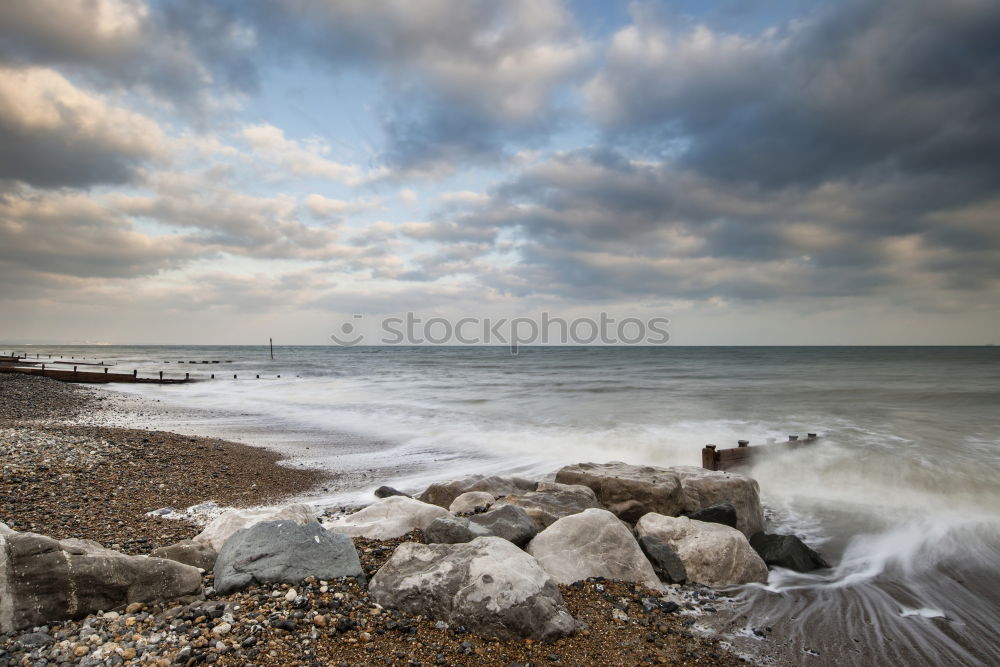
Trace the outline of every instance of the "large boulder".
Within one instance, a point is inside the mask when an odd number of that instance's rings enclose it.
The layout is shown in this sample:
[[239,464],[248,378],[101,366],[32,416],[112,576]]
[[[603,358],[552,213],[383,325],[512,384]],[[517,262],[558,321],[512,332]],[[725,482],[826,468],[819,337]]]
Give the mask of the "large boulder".
[[498,501],[494,507],[505,505],[517,506],[524,510],[532,520],[537,531],[542,531],[561,518],[582,512],[587,509],[595,508],[604,509],[591,488],[580,485],[571,485],[547,482],[542,482],[537,485],[537,491],[508,496]]
[[317,522],[301,525],[288,520],[259,523],[238,532],[228,540],[218,555],[215,570],[215,586],[220,595],[244,588],[252,583],[282,583],[295,584],[311,576],[325,581],[347,576],[361,578],[363,573],[358,554],[351,539],[345,535],[326,531]]
[[462,494],[455,499],[449,506],[449,511],[455,514],[462,514],[473,513],[487,509],[497,500],[493,494],[483,491],[470,491]]
[[427,543],[444,543],[448,544],[469,542],[478,537],[492,536],[491,532],[480,525],[471,523],[468,518],[460,517],[441,517],[434,520],[423,532]]
[[751,583],[766,583],[768,575],[767,567],[740,531],[722,524],[693,521],[687,517],[670,517],[654,513],[650,513],[642,517],[635,527],[640,539],[647,536],[655,537],[668,545],[682,561],[689,581],[713,587],[723,587]]
[[150,554],[151,557],[168,559],[208,571],[212,571],[218,554],[208,542],[197,542],[193,540],[183,540],[174,544],[154,549]]
[[670,469],[676,472],[681,482],[685,505],[684,511],[690,514],[720,503],[729,502],[735,507],[737,522],[736,528],[748,537],[762,530],[764,524],[763,511],[760,500],[758,483],[753,479],[744,475],[723,471],[713,471],[698,467],[688,466],[677,466]]
[[355,537],[364,537],[374,539],[390,539],[399,537],[415,529],[425,530],[436,518],[449,518],[453,516],[446,509],[411,498],[402,496],[390,496],[345,517],[325,523],[324,527],[332,531]]
[[655,512],[668,515],[678,515],[684,508],[685,503],[679,477],[670,469],[633,465],[621,462],[599,463],[581,463],[563,467],[556,474],[556,482],[585,485],[593,490],[601,503],[610,508],[620,508],[621,512],[628,511],[635,515],[637,503],[648,512]]
[[522,548],[538,533],[533,521],[526,511],[520,507],[513,505],[501,505],[491,509],[487,512],[470,517],[470,523],[479,525],[487,530],[493,535],[505,539]]
[[526,479],[511,477],[473,475],[462,479],[435,483],[430,485],[424,492],[417,496],[419,500],[445,508],[449,507],[456,498],[466,492],[479,491],[486,492],[497,498],[536,489],[537,483]]
[[400,545],[389,560],[372,579],[369,590],[376,602],[383,606],[461,626],[480,635],[505,639],[531,638],[537,640],[548,640],[571,634],[576,628],[576,623],[566,608],[557,585],[533,558],[509,542],[497,537],[480,537],[468,543],[427,545],[410,542]]
[[743,475],[722,471],[713,471],[691,466],[678,466],[667,468],[633,465],[620,462],[584,463],[566,466],[556,473],[556,482],[573,484],[583,484],[593,489],[601,502],[624,520],[633,520],[647,511],[670,516],[689,514],[720,503],[730,502],[737,514],[737,528],[748,537],[763,529],[763,512],[759,498],[759,488],[756,481]]
[[251,509],[240,509],[228,510],[217,517],[207,525],[201,533],[194,537],[194,541],[207,543],[216,551],[220,551],[227,540],[238,531],[261,522],[281,520],[290,520],[300,524],[312,523],[317,521],[316,514],[309,506],[302,504],[291,504],[286,506]]
[[750,538],[750,545],[769,567],[780,567],[800,572],[810,572],[817,569],[829,568],[829,564],[825,561],[821,555],[793,535],[784,535],[766,534],[762,532],[754,535]]
[[0,533],[0,634],[56,621],[80,618],[97,611],[120,608],[134,602],[150,602],[196,595],[201,593],[201,572],[196,568],[169,560],[144,556],[129,556],[104,548],[94,541],[71,539],[59,541],[42,535],[12,531],[4,526]]
[[629,528],[609,511],[594,508],[569,516],[563,517],[541,532],[528,544],[527,550],[556,581],[562,584],[568,584],[591,577],[600,577],[643,584],[657,590],[662,588],[660,581]]

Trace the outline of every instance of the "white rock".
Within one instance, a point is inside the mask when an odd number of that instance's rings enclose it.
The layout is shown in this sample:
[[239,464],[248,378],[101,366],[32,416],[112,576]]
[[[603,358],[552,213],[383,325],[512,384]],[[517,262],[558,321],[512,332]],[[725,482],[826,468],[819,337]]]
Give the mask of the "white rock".
[[496,500],[493,494],[483,491],[471,491],[462,494],[455,499],[449,507],[449,511],[455,514],[472,513],[489,508]]
[[343,518],[325,523],[323,528],[355,537],[364,537],[374,539],[390,539],[398,537],[416,529],[424,529],[437,518],[453,516],[446,509],[411,498],[400,496],[390,496]]
[[566,607],[556,584],[533,558],[508,541],[497,537],[481,537],[467,543],[430,545],[408,542],[399,546],[391,558],[372,579],[369,590],[379,604],[453,625],[462,625],[471,631],[487,637],[553,639],[572,633],[577,626]]
[[737,530],[723,524],[694,521],[686,517],[669,517],[651,512],[642,517],[635,526],[639,537],[648,535],[655,536],[669,545],[684,564],[689,581],[715,587],[722,587],[756,582],[765,583],[768,577],[767,567],[758,554],[753,550],[744,534]]
[[600,577],[643,584],[655,590],[662,590],[662,585],[629,528],[609,511],[592,508],[580,513],[564,517],[556,521],[530,541],[526,549],[557,582],[567,584],[593,577]]
[[294,601],[298,595],[296,589],[290,588],[284,596],[285,600],[289,602]]
[[220,515],[208,524],[202,532],[193,538],[194,541],[209,543],[216,551],[220,551],[226,540],[238,531],[264,521],[291,520],[302,525],[317,521],[316,515],[313,509],[303,504],[291,504],[286,506],[254,509],[237,509],[229,510]]

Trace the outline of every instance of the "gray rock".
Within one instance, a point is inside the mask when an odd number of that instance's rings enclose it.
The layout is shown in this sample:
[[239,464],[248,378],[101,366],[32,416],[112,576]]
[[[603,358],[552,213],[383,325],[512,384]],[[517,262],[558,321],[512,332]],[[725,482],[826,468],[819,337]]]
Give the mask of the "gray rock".
[[150,602],[200,594],[201,589],[201,575],[198,569],[169,560],[139,556],[129,556],[106,549],[96,542],[72,539],[60,541],[32,533],[20,533],[8,530],[0,530],[0,633],[37,626],[49,621],[77,619],[99,610],[115,609],[134,602]]
[[539,640],[555,639],[572,633],[576,628],[576,623],[566,608],[557,585],[535,560],[508,541],[497,537],[481,537],[468,543],[427,545],[410,542],[400,545],[391,558],[372,579],[369,591],[380,605],[460,626],[483,636],[504,639],[529,638]]
[[523,508],[513,505],[501,505],[481,514],[469,518],[470,522],[479,525],[488,530],[491,534],[505,539],[522,548],[537,534],[534,522]]
[[374,495],[378,498],[385,498],[393,496],[412,497],[409,495],[389,486],[380,486],[374,491]]
[[732,503],[728,502],[724,502],[705,507],[689,514],[689,518],[699,521],[713,523],[717,523],[729,526],[737,529],[738,519],[736,510]]
[[478,524],[471,524],[469,519],[457,517],[442,517],[434,520],[423,532],[427,543],[442,543],[449,544],[470,542],[478,537],[491,536],[490,531]]
[[596,463],[582,463],[563,467],[556,474],[556,482],[571,484],[581,484],[593,489],[600,501],[609,508],[633,501],[641,504],[647,511],[673,516],[680,513],[684,507],[684,498],[679,477],[672,469],[633,465],[618,461],[600,464]]
[[215,569],[215,587],[220,595],[241,589],[253,583],[297,583],[310,576],[327,580],[347,576],[363,578],[363,572],[357,552],[350,538],[344,535],[327,531],[315,522],[303,525],[287,520],[263,522],[239,531],[226,542],[218,556]]
[[665,583],[684,584],[688,578],[682,561],[670,546],[655,536],[645,535],[638,540],[640,547],[652,566],[659,579]]
[[33,632],[22,635],[18,640],[19,643],[26,648],[33,649],[51,645],[55,641],[53,637],[45,633],[39,632]]
[[218,553],[207,543],[190,540],[184,540],[175,544],[154,549],[150,555],[156,558],[163,558],[203,569],[208,572],[213,570]]
[[619,503],[609,506],[608,509],[620,519],[625,522],[633,525],[644,515],[650,512],[649,506],[635,500],[629,500],[624,502]]
[[676,473],[680,479],[685,502],[684,512],[691,513],[724,502],[730,502],[736,510],[737,520],[736,528],[748,538],[763,529],[763,511],[759,497],[759,487],[756,480],[741,474],[725,471],[713,471],[693,466],[676,466],[669,469]]
[[829,564],[824,560],[820,554],[806,545],[797,537],[793,535],[782,535],[766,534],[762,532],[754,535],[750,538],[750,545],[760,556],[769,567],[780,567],[800,572],[808,572],[818,569],[828,568]]
[[536,490],[537,483],[526,479],[511,477],[473,475],[464,479],[435,483],[429,486],[424,492],[417,496],[418,500],[445,508],[449,508],[456,498],[466,492],[479,491],[487,492],[497,498],[504,496]]
[[655,590],[662,588],[652,566],[641,550],[630,528],[607,510],[591,508],[583,512],[561,518],[536,536],[527,546],[527,552],[536,558],[543,569],[561,584],[569,584],[592,577],[599,577],[643,584]]
[[496,498],[490,493],[483,491],[470,491],[462,494],[455,499],[449,507],[449,511],[455,514],[467,514],[479,512],[486,510],[495,502]]
[[495,506],[512,505],[522,508],[533,521],[536,531],[540,532],[561,518],[582,512],[591,508],[604,509],[592,490],[585,486],[542,482],[538,484],[537,491],[508,496],[499,501]]
[[751,547],[746,537],[738,530],[721,524],[693,521],[686,516],[669,517],[655,513],[649,513],[641,518],[635,527],[639,538],[652,535],[670,546],[683,563],[689,581],[713,587],[725,587],[750,583],[765,583],[769,577],[765,563]]

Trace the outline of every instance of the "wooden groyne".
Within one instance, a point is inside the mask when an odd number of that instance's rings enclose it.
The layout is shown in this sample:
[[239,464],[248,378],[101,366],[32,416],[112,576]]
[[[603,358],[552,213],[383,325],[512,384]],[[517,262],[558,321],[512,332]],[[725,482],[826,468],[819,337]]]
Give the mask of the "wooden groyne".
[[157,377],[138,377],[138,370],[131,373],[111,373],[106,366],[103,372],[89,371],[81,371],[76,368],[70,369],[58,369],[46,368],[44,363],[40,367],[6,366],[0,366],[0,373],[12,373],[30,375],[38,375],[65,382],[88,383],[139,383],[178,384],[196,382],[186,372],[184,378],[164,378],[162,370]]
[[787,442],[751,446],[747,440],[738,440],[738,447],[719,449],[713,444],[706,445],[702,451],[702,466],[709,470],[727,470],[738,467],[751,465],[756,459],[771,453],[797,448],[815,443],[819,439],[816,433],[808,433],[805,438],[801,438],[797,435],[790,435]]

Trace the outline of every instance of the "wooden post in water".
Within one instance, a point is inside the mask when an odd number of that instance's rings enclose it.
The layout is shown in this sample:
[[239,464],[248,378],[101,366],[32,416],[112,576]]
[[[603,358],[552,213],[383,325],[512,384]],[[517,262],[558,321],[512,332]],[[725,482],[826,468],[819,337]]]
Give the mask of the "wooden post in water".
[[133,370],[133,378],[136,379],[137,379],[137,370]]
[[738,440],[738,447],[746,447],[749,445],[749,441],[745,440]]
[[163,370],[159,371],[159,379],[162,384],[163,378]]
[[269,338],[270,352],[270,357],[272,361],[274,359],[273,346],[273,338]]
[[703,468],[710,470],[717,470],[717,459],[716,446],[711,444],[704,446],[702,452]]
[[106,367],[103,369],[105,374],[109,373],[108,372],[108,368]]
[[185,374],[185,381],[189,380],[189,374],[187,371]]

